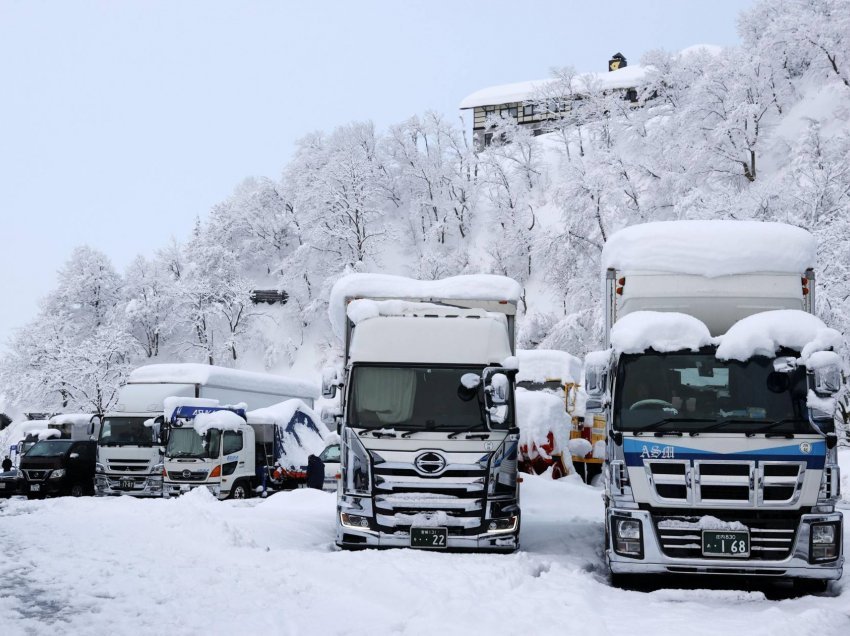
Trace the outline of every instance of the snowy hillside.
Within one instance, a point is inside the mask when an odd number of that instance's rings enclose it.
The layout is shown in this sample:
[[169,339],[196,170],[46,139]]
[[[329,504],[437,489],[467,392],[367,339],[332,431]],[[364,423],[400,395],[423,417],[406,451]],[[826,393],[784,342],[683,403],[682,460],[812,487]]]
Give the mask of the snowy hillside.
[[[601,335],[600,251],[611,233],[625,226],[654,220],[727,218],[785,222],[812,230],[818,241],[818,314],[846,337],[850,334],[850,42],[850,6],[846,0],[761,2],[740,18],[741,45],[737,48],[695,47],[680,53],[650,51],[641,61],[648,83],[638,88],[638,107],[594,82],[577,88],[574,69],[555,71],[546,89],[581,94],[554,132],[537,137],[507,121],[493,122],[507,143],[476,153],[467,131],[452,123],[456,114],[426,113],[379,132],[367,121],[304,137],[279,178],[249,178],[198,223],[191,236],[141,255],[121,274],[96,248],[80,247],[60,273],[56,290],[43,300],[40,314],[14,337],[0,368],[0,391],[10,409],[103,410],[115,401],[115,389],[131,368],[149,362],[191,361],[318,377],[318,368],[338,356],[339,346],[328,325],[327,302],[331,285],[346,271],[385,272],[430,279],[471,272],[509,275],[522,285],[519,346],[562,349],[579,355],[598,346]],[[252,304],[250,291],[257,289],[285,291],[287,304]]]

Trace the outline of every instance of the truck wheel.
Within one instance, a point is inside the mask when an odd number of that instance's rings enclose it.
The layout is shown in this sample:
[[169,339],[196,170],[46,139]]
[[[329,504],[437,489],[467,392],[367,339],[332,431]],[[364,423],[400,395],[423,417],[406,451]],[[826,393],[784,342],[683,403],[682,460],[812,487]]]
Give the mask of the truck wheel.
[[86,494],[85,490],[86,490],[84,485],[80,483],[75,483],[71,486],[69,494],[74,497],[80,497]]
[[250,497],[250,492],[248,488],[244,482],[236,482],[231,489],[229,498],[236,499],[246,499]]

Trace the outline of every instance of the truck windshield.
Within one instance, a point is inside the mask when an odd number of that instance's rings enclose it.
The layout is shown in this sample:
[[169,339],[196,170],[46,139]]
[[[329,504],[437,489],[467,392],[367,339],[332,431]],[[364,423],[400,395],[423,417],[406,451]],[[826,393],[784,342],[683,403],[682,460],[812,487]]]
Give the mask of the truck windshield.
[[[454,431],[469,429],[479,424],[482,431],[487,429],[482,406],[482,390],[476,395],[469,396],[460,391],[462,375],[470,373],[480,375],[483,368],[467,367],[420,367],[358,366],[353,369],[350,384],[350,425],[356,428],[379,429]],[[511,422],[505,422],[502,426],[510,429]]]
[[615,386],[615,428],[626,431],[664,431],[738,433],[798,433],[811,431],[805,407],[807,384],[805,370],[800,367],[789,373],[775,372],[772,358],[755,357],[745,362],[717,360],[712,350],[698,353],[684,353],[624,355],[620,358]]
[[174,428],[170,430],[165,456],[171,458],[189,457],[194,458],[218,458],[221,434],[218,429],[210,429],[202,436],[192,427],[186,428]]
[[141,417],[104,417],[98,442],[104,446],[110,445],[121,446],[150,446],[157,443],[155,428],[143,425],[147,418]]
[[75,443],[70,440],[48,441],[46,440],[35,443],[26,453],[26,458],[41,457],[56,457],[61,456]]

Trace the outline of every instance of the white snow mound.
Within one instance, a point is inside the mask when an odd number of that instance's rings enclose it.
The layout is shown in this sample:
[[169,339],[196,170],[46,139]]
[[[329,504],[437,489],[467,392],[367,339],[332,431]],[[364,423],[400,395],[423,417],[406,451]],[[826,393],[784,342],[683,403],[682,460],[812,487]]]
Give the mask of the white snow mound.
[[517,350],[517,356],[519,363],[519,371],[516,378],[518,382],[531,382],[542,383],[548,380],[559,380],[563,383],[576,383],[580,380],[582,365],[580,359],[564,351],[535,349],[536,350]]
[[827,327],[819,318],[801,310],[775,310],[754,314],[737,322],[722,336],[716,354],[717,358],[723,360],[747,360],[754,356],[774,356],[780,348],[784,347],[801,352],[801,359],[804,364],[813,353],[839,347],[842,342],[841,335],[836,331]]
[[701,347],[713,344],[715,342],[705,324],[693,316],[675,312],[637,311],[620,318],[614,325],[611,331],[611,346],[616,352],[630,354],[641,353],[651,348],[659,353],[685,350],[696,351]]
[[613,268],[619,271],[648,271],[680,273],[710,277],[760,272],[801,274],[816,264],[816,239],[804,229],[780,223],[768,222],[720,220],[694,221],[681,220],[633,225],[614,233],[605,244],[603,251],[603,269]]

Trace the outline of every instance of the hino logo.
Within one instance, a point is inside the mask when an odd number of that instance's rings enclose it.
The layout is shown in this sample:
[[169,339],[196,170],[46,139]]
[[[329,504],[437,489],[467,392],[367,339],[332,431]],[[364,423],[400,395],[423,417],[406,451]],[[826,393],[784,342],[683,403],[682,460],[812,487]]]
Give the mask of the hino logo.
[[414,461],[415,468],[421,473],[429,475],[435,475],[442,472],[446,467],[446,459],[441,455],[433,451],[426,451],[417,456]]
[[184,469],[181,474],[181,476],[185,479],[187,479],[191,477],[191,471],[187,469]]

